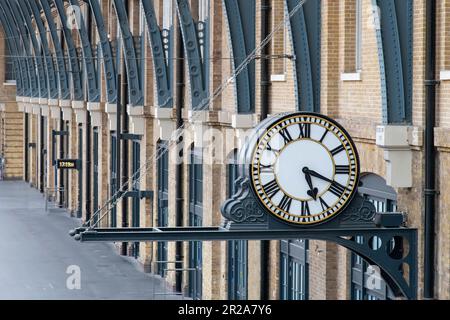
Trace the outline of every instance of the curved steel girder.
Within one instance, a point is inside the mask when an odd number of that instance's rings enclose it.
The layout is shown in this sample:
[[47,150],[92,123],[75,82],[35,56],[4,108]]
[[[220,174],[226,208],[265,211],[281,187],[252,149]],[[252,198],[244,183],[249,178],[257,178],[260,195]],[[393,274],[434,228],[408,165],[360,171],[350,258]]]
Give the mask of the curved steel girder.
[[412,87],[412,16],[413,0],[400,1],[388,0],[385,1],[373,0],[373,5],[380,7],[380,17],[379,15],[380,27],[376,29],[380,68],[382,83],[383,99],[382,106],[384,123],[407,123],[411,121]]
[[17,46],[17,38],[11,29],[9,23],[5,18],[3,10],[0,7],[0,21],[3,27],[6,37],[6,43],[9,45],[10,53],[14,55],[14,59],[16,82],[16,88],[17,96],[25,96],[25,79],[27,75],[23,73],[27,71],[22,70],[21,61],[21,54]]
[[36,1],[19,0],[22,8],[25,14],[28,12],[30,19],[33,15],[39,33],[41,46],[44,52],[44,56],[47,69],[48,83],[48,92],[49,90],[48,98],[53,99],[58,99],[59,95],[58,80],[58,74],[55,67],[49,45],[47,40],[47,36],[45,27],[41,18],[40,11],[37,5]]
[[56,56],[56,60],[58,68],[59,81],[60,87],[60,100],[70,100],[70,93],[68,75],[65,62],[64,53],[62,49],[61,42],[58,35],[57,30],[50,7],[47,0],[40,0],[41,5],[49,27],[52,40]]
[[21,17],[25,22],[25,26],[31,39],[32,44],[34,49],[34,55],[36,62],[39,80],[39,84],[40,96],[42,98],[48,98],[48,77],[47,79],[48,71],[45,67],[44,58],[42,54],[42,50],[36,37],[35,31],[32,24],[29,13],[25,6],[16,3],[16,8],[20,13]]
[[152,49],[153,60],[158,97],[158,107],[173,107],[173,96],[172,87],[170,79],[170,70],[169,65],[170,61],[166,57],[162,37],[161,29],[158,25],[154,9],[153,2],[146,0],[142,0],[142,3],[147,23],[148,31]]
[[24,28],[25,23],[22,16],[17,8],[17,3],[14,1],[10,1],[2,0],[2,4],[5,10],[9,10],[11,17],[11,23],[16,25],[20,35],[21,35],[25,51],[28,68],[28,70],[30,77],[31,97],[35,98],[39,98],[40,92],[38,77],[36,73],[38,71],[36,63],[34,56],[30,47],[30,36],[25,27]]
[[205,82],[205,76],[203,72],[204,69],[202,63],[200,48],[197,35],[196,26],[193,19],[188,2],[185,0],[176,0],[178,13],[185,51],[188,63],[188,72],[190,80],[191,96],[192,109],[194,110],[205,107],[201,105],[207,97],[208,90],[207,85]]
[[2,13],[4,24],[10,31],[10,37],[13,41],[15,43],[17,60],[19,61],[22,83],[22,96],[27,97],[31,97],[31,93],[30,80],[28,72],[28,69],[26,61],[25,54],[22,49],[23,47],[22,38],[17,36],[17,31],[9,16],[11,15],[7,7],[1,2],[0,3],[2,9]]
[[[228,38],[231,45],[233,58],[233,70],[239,67],[246,58],[255,48],[255,1],[243,0],[223,0],[224,11],[228,25]],[[255,64],[253,60],[238,76],[235,83],[235,89],[237,93],[237,113],[250,113],[254,112],[255,78]]]
[[138,67],[137,58],[133,37],[130,29],[125,5],[122,0],[113,0],[115,10],[122,36],[127,74],[128,84],[129,103],[133,106],[143,106],[144,102],[140,76],[140,72]]
[[[84,94],[83,85],[80,67],[79,62],[78,53],[74,43],[72,35],[72,31],[67,27],[68,23],[64,5],[61,0],[52,0],[55,4],[62,26],[62,30],[64,34],[64,39],[67,46],[69,56],[70,68],[70,72],[72,81],[73,91],[73,100],[80,101],[84,101]],[[47,1],[47,5],[51,6]]]
[[102,57],[102,63],[104,71],[107,91],[107,99],[108,103],[113,104],[117,102],[117,87],[115,66],[113,58],[112,50],[111,46],[105,26],[100,6],[98,0],[90,0],[88,2],[92,12],[100,40],[101,51]]
[[[296,80],[296,89],[297,109],[303,111],[320,112],[320,58],[321,11],[321,0],[307,1],[303,6],[290,20],[289,27],[289,31],[291,35],[293,51],[296,57],[294,65],[294,73]],[[289,13],[298,5],[299,0],[286,0],[286,6]]]

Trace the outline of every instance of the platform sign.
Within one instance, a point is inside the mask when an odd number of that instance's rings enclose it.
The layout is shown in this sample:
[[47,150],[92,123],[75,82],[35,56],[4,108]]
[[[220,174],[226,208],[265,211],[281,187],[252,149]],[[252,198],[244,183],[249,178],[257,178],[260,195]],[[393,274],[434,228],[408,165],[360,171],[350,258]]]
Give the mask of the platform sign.
[[58,159],[57,162],[57,169],[68,170],[77,170],[81,169],[81,164],[80,160],[76,159]]

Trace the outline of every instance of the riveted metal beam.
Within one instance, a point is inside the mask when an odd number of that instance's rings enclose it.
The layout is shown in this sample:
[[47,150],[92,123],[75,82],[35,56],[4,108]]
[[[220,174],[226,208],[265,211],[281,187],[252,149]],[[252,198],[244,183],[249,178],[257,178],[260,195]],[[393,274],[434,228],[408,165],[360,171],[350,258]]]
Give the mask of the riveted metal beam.
[[15,23],[18,31],[21,36],[26,56],[26,59],[28,67],[28,72],[30,76],[31,98],[39,98],[40,91],[39,88],[39,83],[37,73],[37,69],[36,62],[30,46],[31,41],[30,36],[25,27],[25,23],[22,16],[17,8],[17,4],[15,1],[11,1],[1,0],[2,4],[5,10],[8,11],[11,16],[11,23]]
[[373,13],[376,17],[377,26],[376,31],[380,69],[382,90],[382,100],[383,122],[386,124],[394,123],[399,124],[411,122],[412,114],[412,50],[413,8],[413,0],[396,1],[392,0],[372,0],[373,9]]
[[25,83],[27,75],[25,74],[27,70],[23,70],[21,64],[21,53],[18,47],[17,43],[18,39],[13,32],[4,14],[4,12],[0,7],[0,21],[3,27],[6,37],[6,42],[10,50],[10,54],[14,55],[13,62],[14,60],[15,69],[17,96],[25,96]]
[[[246,58],[255,48],[255,18],[256,8],[254,0],[223,0],[225,14],[228,27],[228,37],[232,50],[233,70],[239,67]],[[250,113],[254,112],[255,96],[255,62],[253,61],[237,76],[235,84],[235,89],[237,93],[237,113]]]
[[113,0],[115,10],[118,20],[123,42],[128,84],[129,103],[133,106],[143,106],[144,102],[142,87],[141,83],[140,70],[138,66],[137,57],[134,39],[130,30],[125,3],[121,0]]
[[56,25],[54,21],[50,6],[47,0],[40,0],[40,3],[44,12],[50,32],[56,56],[56,60],[58,68],[59,86],[60,93],[59,100],[70,100],[69,78],[66,66],[64,53],[62,49],[61,41],[58,34]]
[[25,26],[30,37],[34,50],[34,57],[36,62],[37,68],[37,72],[39,80],[39,84],[40,98],[48,99],[48,80],[47,76],[48,74],[47,70],[45,66],[44,58],[42,54],[42,49],[37,39],[31,20],[30,15],[26,6],[24,6],[18,1],[16,7],[18,11],[19,11],[23,21],[25,21]]
[[[162,32],[157,22],[153,4],[154,1],[142,0],[142,4],[146,18],[150,42],[151,44],[156,83],[157,87],[157,93],[158,107],[173,107],[173,94],[170,73],[170,54],[167,58],[165,53],[166,49],[170,51],[172,43],[166,39],[167,43],[163,43],[163,39]],[[163,47],[167,45],[167,48]]]
[[[53,0],[57,10],[61,23],[61,28],[64,35],[64,39],[66,44],[69,57],[70,72],[72,83],[72,99],[76,101],[84,101],[84,94],[83,85],[79,61],[78,53],[73,39],[72,32],[68,27],[68,23],[64,5],[62,0]],[[40,0],[43,2],[47,2],[47,5],[50,7],[52,0]]]
[[208,90],[208,85],[206,79],[206,72],[203,64],[209,62],[203,62],[197,32],[197,27],[195,23],[190,10],[189,3],[185,0],[176,0],[177,7],[180,24],[188,66],[188,72],[190,80],[191,98],[192,109],[195,110],[205,107],[202,105],[207,98]]
[[[295,92],[296,90],[297,110],[304,111],[320,112],[320,88],[321,54],[321,0],[306,1],[294,16],[290,20],[288,27],[292,42],[293,51],[295,56],[294,71],[296,81]],[[298,5],[299,0],[286,0],[285,5],[289,13]]]
[[48,43],[46,30],[43,23],[40,12],[36,1],[18,0],[24,13],[28,12],[30,17],[34,16],[34,21],[37,27],[40,37],[40,41],[44,54],[45,61],[47,69],[48,84],[48,88],[49,92],[48,97],[50,99],[58,99],[59,95],[58,73],[54,65],[53,56]]
[[0,4],[5,22],[9,25],[9,29],[11,30],[11,36],[14,38],[18,52],[18,57],[20,61],[24,82],[23,95],[25,97],[29,97],[31,98],[33,94],[32,89],[32,81],[30,71],[29,62],[27,59],[27,53],[25,48],[24,39],[22,38],[22,34],[15,23],[10,10],[8,6],[2,1],[0,1]]
[[98,0],[91,0],[88,1],[95,23],[98,35],[100,39],[101,55],[101,64],[103,67],[105,77],[106,85],[107,103],[113,104],[117,102],[117,89],[116,70],[113,57],[111,45],[105,25],[100,5]]
[[[228,228],[218,227],[168,227],[166,228],[125,228],[90,229],[82,228],[71,233],[78,240],[85,242],[141,242],[164,241],[214,241],[241,240],[264,240],[303,239],[323,240],[336,243],[357,254],[373,265],[379,266],[383,277],[391,287],[398,289],[407,299],[417,299],[417,229],[399,228],[341,228],[337,229],[305,228],[275,229],[263,230],[250,228],[246,229],[233,230]],[[388,251],[387,244],[393,239],[402,239],[408,243],[410,249],[408,253],[403,255],[398,255]],[[385,245],[386,249],[382,248],[372,249],[368,243],[373,237],[377,237]],[[367,240],[360,244],[353,240],[358,236],[362,237]],[[404,267],[409,267],[409,272],[405,273]]]

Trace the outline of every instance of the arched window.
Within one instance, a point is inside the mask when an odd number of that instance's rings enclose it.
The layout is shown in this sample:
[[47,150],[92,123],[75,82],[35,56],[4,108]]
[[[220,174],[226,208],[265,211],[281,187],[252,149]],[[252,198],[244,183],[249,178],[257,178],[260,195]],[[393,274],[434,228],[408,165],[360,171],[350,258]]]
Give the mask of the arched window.
[[[352,252],[351,257],[351,300],[381,300],[392,299],[394,295],[380,275],[377,268],[371,267],[366,261]],[[397,210],[397,195],[394,189],[386,184],[386,180],[375,174],[369,173],[362,175],[361,181],[361,185],[358,190],[360,194],[374,204],[377,212],[392,212]],[[381,244],[381,239],[374,237],[370,245],[378,248]],[[364,240],[362,236],[358,236],[355,240],[361,244]],[[379,277],[374,281],[367,281],[369,277]]]
[[[242,240],[237,241],[228,241],[228,298],[231,300],[247,300],[248,282],[248,241]],[[227,198],[230,198],[237,190],[235,182],[239,175],[237,150],[233,150],[232,154],[228,157],[227,166],[227,175],[228,179]]]

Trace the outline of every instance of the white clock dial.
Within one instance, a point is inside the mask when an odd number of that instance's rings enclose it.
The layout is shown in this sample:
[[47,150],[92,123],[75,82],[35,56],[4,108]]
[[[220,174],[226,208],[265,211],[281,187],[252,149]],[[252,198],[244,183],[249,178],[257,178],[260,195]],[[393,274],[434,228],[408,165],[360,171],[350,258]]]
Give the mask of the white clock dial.
[[299,114],[284,117],[269,126],[256,145],[252,155],[250,174],[254,189],[258,197],[268,210],[276,216],[288,222],[300,224],[313,224],[326,221],[341,211],[351,199],[357,186],[359,175],[358,158],[355,147],[349,136],[337,123],[325,117],[315,114],[297,113]]

